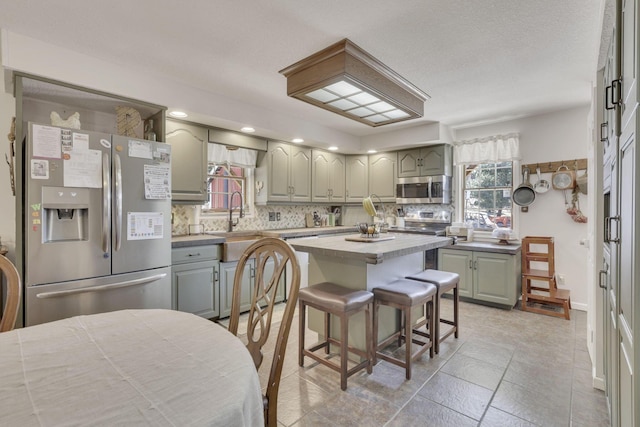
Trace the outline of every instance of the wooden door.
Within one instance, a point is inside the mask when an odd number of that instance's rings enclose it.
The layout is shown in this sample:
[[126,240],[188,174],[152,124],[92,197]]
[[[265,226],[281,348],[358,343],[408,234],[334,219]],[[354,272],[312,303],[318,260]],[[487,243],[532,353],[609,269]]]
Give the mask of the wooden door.
[[346,171],[345,156],[338,154],[332,154],[330,158],[328,179],[329,183],[329,200],[333,203],[345,202],[345,193],[346,189],[345,185],[346,181]]
[[420,174],[424,176],[435,175],[444,175],[445,153],[445,145],[436,145],[429,147],[423,147],[421,151],[420,160]]
[[[638,275],[635,264],[640,252],[640,243],[635,235],[636,225],[640,219],[637,215],[639,211],[634,208],[638,190],[638,175],[636,171],[637,155],[635,136],[635,127],[630,124],[620,137],[619,166],[619,198],[620,238],[618,258],[618,265],[617,324],[619,344],[618,352],[619,386],[618,392],[619,410],[619,422],[620,426],[631,425],[637,425],[640,415],[635,413],[634,407],[639,398],[636,386],[637,380],[633,374],[637,366],[635,350],[635,332],[637,324],[636,315],[638,294]],[[636,114],[631,118],[635,122]]]
[[514,298],[517,286],[514,268],[514,261],[515,259],[513,255],[484,252],[474,252],[473,261],[474,285],[474,298],[480,300],[505,305],[513,305]]
[[[225,262],[220,264],[220,318],[229,317],[231,310],[235,273],[238,262]],[[251,305],[251,294],[253,277],[253,260],[249,260],[245,265],[245,267],[242,278],[240,312],[245,312],[249,310]]]
[[473,252],[461,250],[439,249],[438,252],[438,270],[453,272],[459,274],[460,278],[459,285],[458,283],[459,296],[464,297],[473,298]]
[[171,175],[172,197],[173,201],[199,202],[204,203],[208,200],[207,181],[207,151],[208,147],[207,136],[207,129],[175,121],[166,120],[166,142],[171,145]]
[[310,202],[312,198],[311,191],[311,149],[304,147],[299,147],[291,144],[290,149],[290,163],[289,184],[291,187],[291,201],[298,202]]
[[330,186],[329,180],[330,160],[330,153],[317,150],[312,150],[312,165],[311,169],[312,173],[312,202],[330,202],[329,194]]
[[383,202],[390,202],[395,203],[396,199],[397,169],[397,154],[393,152],[391,153],[378,153],[369,156],[369,192],[378,195]]
[[405,150],[397,152],[398,175],[399,178],[408,177],[414,177],[420,175],[420,149],[413,149],[411,150]]
[[346,202],[360,202],[369,195],[369,184],[368,179],[369,161],[368,156],[364,155],[354,156],[346,156],[346,183],[345,198]]
[[268,188],[268,201],[290,201],[290,196],[291,190],[289,182],[289,172],[290,164],[292,160],[289,145],[284,143],[270,142],[267,156],[268,156],[267,172],[268,176],[267,184]]
[[637,64],[638,60],[637,43],[637,14],[638,0],[621,0],[621,8],[619,17],[620,35],[620,73],[615,75],[616,80],[621,75],[621,81],[619,86],[621,93],[615,96],[620,96],[621,129],[625,127],[634,113],[637,102]]
[[175,293],[175,306],[173,309],[198,315],[209,319],[219,316],[219,288],[216,282],[217,271],[219,263],[218,261],[202,261],[204,262],[190,263],[172,266],[172,272],[173,278],[172,283]]

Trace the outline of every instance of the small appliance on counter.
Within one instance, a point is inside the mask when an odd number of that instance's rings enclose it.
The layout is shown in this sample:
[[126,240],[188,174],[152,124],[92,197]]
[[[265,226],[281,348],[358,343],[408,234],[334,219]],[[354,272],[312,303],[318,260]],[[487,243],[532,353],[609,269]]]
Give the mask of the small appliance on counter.
[[451,225],[451,226],[446,227],[446,231],[445,235],[448,237],[453,237],[454,241],[454,244],[459,241],[463,241],[467,242],[473,239],[468,237],[472,236],[472,229],[465,226],[455,226]]

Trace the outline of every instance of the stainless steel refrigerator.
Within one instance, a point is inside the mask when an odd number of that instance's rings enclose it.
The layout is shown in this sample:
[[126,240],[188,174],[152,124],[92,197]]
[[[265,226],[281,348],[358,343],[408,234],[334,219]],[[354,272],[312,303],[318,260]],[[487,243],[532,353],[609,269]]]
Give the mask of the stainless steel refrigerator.
[[25,161],[25,204],[24,208],[25,270],[25,322],[27,326],[78,315],[132,308],[171,308],[171,253],[170,148],[167,144],[102,133],[29,123]]

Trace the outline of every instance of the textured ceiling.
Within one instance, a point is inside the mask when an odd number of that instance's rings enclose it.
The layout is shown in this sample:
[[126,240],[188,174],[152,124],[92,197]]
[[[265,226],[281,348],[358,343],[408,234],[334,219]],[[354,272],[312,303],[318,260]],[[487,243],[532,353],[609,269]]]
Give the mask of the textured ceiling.
[[177,82],[250,105],[275,110],[285,115],[359,137],[414,126],[420,122],[412,121],[375,129],[287,97],[285,80],[279,70],[345,37],[350,39],[431,96],[425,103],[425,123],[435,121],[454,127],[463,126],[562,109],[590,102],[592,80],[598,65],[604,0],[404,0],[399,2],[375,0],[266,0],[248,1],[226,0],[198,0],[186,2],[113,0],[107,1],[68,0],[61,2],[42,0],[20,1],[0,0],[0,27],[5,29],[94,57],[125,65],[136,71],[160,73]]

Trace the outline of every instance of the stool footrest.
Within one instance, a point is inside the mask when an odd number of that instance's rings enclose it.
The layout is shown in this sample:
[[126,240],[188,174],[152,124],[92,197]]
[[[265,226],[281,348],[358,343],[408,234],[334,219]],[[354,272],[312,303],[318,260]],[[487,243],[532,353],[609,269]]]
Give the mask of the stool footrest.
[[[340,365],[329,360],[330,359],[339,355],[335,354],[331,354],[327,356],[321,356],[316,354],[312,352],[308,349],[304,349],[303,352],[304,355],[338,372],[341,372],[341,367]],[[369,364],[369,360],[365,359],[350,369],[348,369],[346,373],[346,377],[350,376],[364,368]],[[366,357],[363,351],[359,356]]]

